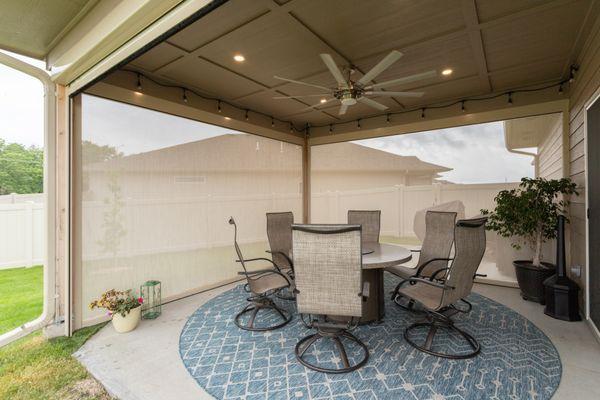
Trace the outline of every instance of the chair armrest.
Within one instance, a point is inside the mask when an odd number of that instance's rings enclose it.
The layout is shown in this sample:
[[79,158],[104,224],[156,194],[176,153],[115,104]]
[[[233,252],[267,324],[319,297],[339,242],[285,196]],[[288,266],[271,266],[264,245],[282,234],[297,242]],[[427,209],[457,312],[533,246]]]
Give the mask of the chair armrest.
[[363,282],[363,285],[362,292],[358,294],[362,297],[363,302],[365,302],[368,298],[370,294],[370,286],[369,282]]
[[432,286],[443,289],[448,288],[454,289],[454,287],[444,284],[439,283],[434,281],[430,281],[430,280],[417,277],[413,277],[408,279],[409,282],[419,283],[423,283]]
[[433,281],[434,280],[438,279],[437,276],[439,274],[445,271],[449,270],[449,268],[442,268],[436,271],[430,276],[429,280]]
[[420,253],[421,251],[421,249],[410,249],[411,252]]
[[292,270],[294,269],[293,262],[289,256],[283,252],[279,251],[276,251],[266,250],[266,253],[273,254],[278,254],[283,256],[289,264],[289,265]]
[[452,258],[433,258],[424,263],[425,264],[420,265],[415,275],[416,276],[420,276],[423,269],[429,264],[435,261],[450,261],[454,259]]
[[279,275],[285,279],[288,284],[288,286],[291,285],[291,281],[290,281],[289,277],[288,277],[277,269],[262,269],[260,270],[256,270],[245,272],[242,271],[238,272],[238,275],[244,275],[249,279],[253,279],[253,276],[257,275],[268,274],[274,274]]
[[266,261],[270,263],[279,271],[280,271],[279,267],[271,260],[267,258],[251,258],[253,259],[236,260],[236,262],[247,262],[262,261]]

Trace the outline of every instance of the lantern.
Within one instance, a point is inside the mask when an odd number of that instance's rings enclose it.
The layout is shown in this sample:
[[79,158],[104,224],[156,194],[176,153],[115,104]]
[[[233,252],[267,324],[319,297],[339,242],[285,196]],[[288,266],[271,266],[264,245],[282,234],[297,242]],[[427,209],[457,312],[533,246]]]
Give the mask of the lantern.
[[151,280],[146,282],[140,286],[140,294],[143,299],[142,309],[141,311],[143,319],[154,319],[158,317],[161,313],[161,281]]

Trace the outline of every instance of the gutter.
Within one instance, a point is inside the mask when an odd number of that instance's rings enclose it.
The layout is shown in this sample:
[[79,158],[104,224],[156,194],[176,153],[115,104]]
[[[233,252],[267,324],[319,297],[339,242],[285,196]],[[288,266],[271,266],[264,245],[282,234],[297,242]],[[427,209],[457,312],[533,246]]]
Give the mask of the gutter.
[[506,125],[504,124],[503,123],[504,127],[503,129],[504,131],[505,147],[507,151],[511,153],[529,156],[532,156],[533,158],[532,164],[534,165],[534,176],[538,178],[538,154],[509,148],[507,144],[508,142]]
[[56,287],[55,240],[55,213],[56,173],[55,169],[56,151],[56,87],[46,72],[40,69],[8,55],[0,51],[0,63],[38,79],[44,86],[44,188],[45,219],[44,228],[46,234],[46,252],[43,273],[43,310],[40,317],[8,332],[0,336],[0,347],[39,329],[47,326],[54,322],[57,308],[56,303],[58,299]]

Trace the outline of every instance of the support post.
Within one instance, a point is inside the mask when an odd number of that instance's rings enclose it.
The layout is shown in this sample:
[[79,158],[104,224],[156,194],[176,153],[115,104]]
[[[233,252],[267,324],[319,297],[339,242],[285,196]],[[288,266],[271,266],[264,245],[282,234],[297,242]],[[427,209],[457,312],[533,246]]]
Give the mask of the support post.
[[309,223],[311,219],[310,217],[311,201],[311,184],[310,180],[311,174],[311,149],[310,147],[308,133],[305,136],[303,145],[302,170],[302,189],[303,219],[303,223]]

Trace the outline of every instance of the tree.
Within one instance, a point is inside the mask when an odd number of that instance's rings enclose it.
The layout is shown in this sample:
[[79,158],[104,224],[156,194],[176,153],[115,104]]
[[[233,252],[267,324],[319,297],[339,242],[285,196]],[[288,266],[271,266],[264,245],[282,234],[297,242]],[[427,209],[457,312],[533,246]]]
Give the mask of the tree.
[[98,145],[92,142],[87,140],[83,140],[81,148],[82,156],[82,162],[85,164],[90,164],[107,161],[112,159],[119,158],[123,157],[123,153],[118,151],[116,148],[108,145]]
[[21,144],[15,143],[8,143],[4,140],[0,138],[0,195],[4,195],[12,193],[26,194],[43,192],[43,149],[35,146],[27,147]]
[[543,178],[522,178],[519,188],[511,190],[503,190],[495,197],[496,209],[491,213],[487,210],[481,210],[483,214],[488,215],[487,229],[497,232],[501,237],[513,238],[512,246],[518,249],[520,245],[518,240],[522,239],[535,252],[532,262],[536,267],[541,267],[541,256],[542,244],[549,239],[556,238],[556,225],[559,214],[565,215],[568,211],[569,204],[568,195],[578,195],[575,184],[568,178],[547,180]]

